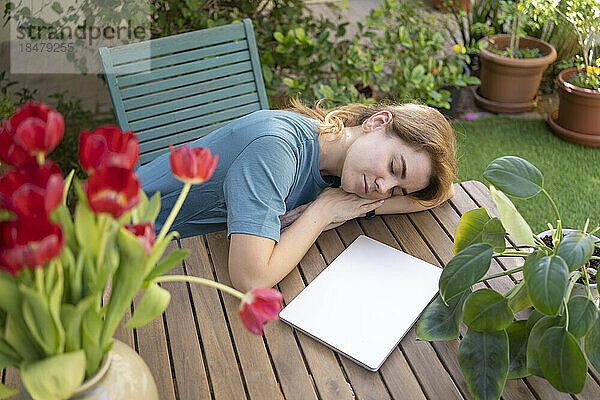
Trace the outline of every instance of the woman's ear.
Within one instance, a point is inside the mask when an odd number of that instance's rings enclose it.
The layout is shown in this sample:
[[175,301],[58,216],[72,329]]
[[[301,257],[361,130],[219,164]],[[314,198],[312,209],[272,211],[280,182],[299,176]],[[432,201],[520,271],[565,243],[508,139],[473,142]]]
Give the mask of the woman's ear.
[[376,129],[391,123],[393,117],[390,111],[384,110],[376,113],[363,122],[362,126],[364,131],[372,131]]

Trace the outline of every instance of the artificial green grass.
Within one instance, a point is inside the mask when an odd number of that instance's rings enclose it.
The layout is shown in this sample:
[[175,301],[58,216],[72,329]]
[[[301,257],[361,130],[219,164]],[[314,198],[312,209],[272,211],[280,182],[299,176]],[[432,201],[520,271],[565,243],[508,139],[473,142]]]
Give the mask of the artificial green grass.
[[[543,119],[525,119],[502,116],[494,116],[471,121],[457,121],[452,123],[457,137],[459,163],[458,179],[462,181],[471,179],[481,181],[489,187],[489,183],[483,177],[483,172],[489,163],[496,158],[506,155],[513,155],[527,159],[541,171],[544,178],[544,187],[556,203],[562,218],[563,227],[583,229],[586,218],[590,218],[590,230],[600,222],[600,148],[592,148],[584,147],[564,141],[554,136]],[[514,204],[536,233],[548,229],[547,221],[556,226],[555,214],[548,199],[541,193],[528,200],[512,199]]]

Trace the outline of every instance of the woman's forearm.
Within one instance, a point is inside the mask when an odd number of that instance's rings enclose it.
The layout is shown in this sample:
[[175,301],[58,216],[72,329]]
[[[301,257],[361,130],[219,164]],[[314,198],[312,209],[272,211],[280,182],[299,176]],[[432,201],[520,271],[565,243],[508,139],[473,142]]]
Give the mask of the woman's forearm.
[[271,287],[283,279],[301,260],[329,222],[316,207],[308,207],[285,231],[281,233],[280,240],[274,247],[269,261],[264,271],[263,278],[265,287]]
[[408,196],[394,196],[386,199],[383,205],[375,210],[376,215],[389,214],[395,214],[417,212],[433,208],[454,196],[454,189],[452,186],[443,198],[437,202],[432,202],[420,201]]

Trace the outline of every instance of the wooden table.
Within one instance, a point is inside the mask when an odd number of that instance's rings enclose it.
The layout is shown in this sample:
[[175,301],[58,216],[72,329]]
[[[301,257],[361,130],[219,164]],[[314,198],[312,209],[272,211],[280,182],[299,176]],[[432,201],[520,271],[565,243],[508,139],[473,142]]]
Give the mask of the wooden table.
[[[138,350],[149,366],[156,381],[161,399],[334,399],[424,399],[445,400],[471,398],[456,359],[459,341],[437,342],[416,341],[413,327],[376,374],[368,371],[280,321],[266,324],[262,338],[246,331],[238,316],[238,300],[209,288],[178,283],[164,283],[173,296],[164,316],[133,332],[120,327],[116,336]],[[324,232],[295,269],[278,285],[287,304],[351,243],[358,235],[363,234],[441,267],[452,258],[452,240],[455,227],[462,213],[474,208],[485,207],[492,216],[498,215],[487,188],[479,182],[471,181],[455,185],[456,197],[431,211],[402,215],[387,215],[369,220],[362,218],[350,221],[335,230]],[[228,242],[225,231],[181,240],[180,246],[191,251],[184,264],[176,267],[170,273],[208,277],[230,285],[227,269]],[[558,392],[545,380],[535,377],[508,381],[503,393],[503,399],[600,399],[600,377],[590,370],[583,392],[573,396]],[[488,281],[488,287],[504,292],[514,285],[514,280],[506,276]],[[519,260],[512,258],[493,261],[489,274],[515,267]],[[13,386],[19,380],[14,370],[9,369],[4,380]]]

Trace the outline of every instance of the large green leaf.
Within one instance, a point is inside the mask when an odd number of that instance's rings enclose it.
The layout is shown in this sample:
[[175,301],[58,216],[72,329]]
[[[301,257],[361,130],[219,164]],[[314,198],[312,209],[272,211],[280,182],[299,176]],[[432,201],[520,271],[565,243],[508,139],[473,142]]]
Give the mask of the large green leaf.
[[446,306],[439,293],[435,298],[425,309],[419,319],[416,325],[416,337],[421,340],[433,341],[448,340],[459,338],[459,325],[462,319],[463,313],[463,306],[466,298],[472,292],[468,288],[462,295],[453,297]]
[[532,306],[532,303],[527,292],[527,287],[524,280],[521,280],[515,287],[513,290],[517,292],[514,294],[511,293],[511,296],[508,302],[509,306],[514,313],[517,313],[528,308]]
[[539,349],[539,362],[545,377],[557,390],[570,393],[580,393],[585,383],[587,372],[587,364],[584,355],[575,338],[567,331],[562,327],[552,327],[545,332],[540,342]]
[[591,236],[582,232],[576,231],[565,236],[559,244],[556,250],[556,255],[559,255],[566,263],[568,265],[569,271],[573,271],[586,263],[592,255],[594,251],[594,243]]
[[477,243],[470,246],[460,252],[451,259],[443,270],[439,280],[440,293],[443,299],[446,303],[453,297],[463,292],[474,284],[485,275],[490,266],[493,250],[489,244]]
[[497,187],[505,193],[518,198],[527,199],[532,197],[539,193],[543,187],[543,177],[540,171],[532,164],[526,160],[519,157],[511,156],[505,156],[496,159],[491,162],[483,173],[484,178]]
[[587,334],[592,328],[598,316],[598,309],[594,302],[583,296],[573,296],[567,304],[569,319],[568,330],[576,339],[587,335]]
[[469,210],[462,215],[456,227],[454,235],[454,242],[453,251],[455,255],[472,244],[481,242],[481,237],[484,226],[491,219],[484,207],[479,209]]
[[32,398],[37,399],[56,400],[69,398],[73,392],[84,380],[85,366],[85,355],[83,349],[75,352],[65,353],[60,354],[37,361],[26,363],[20,368],[20,372],[23,383]]
[[568,267],[562,258],[558,256],[548,256],[538,259],[532,254],[526,260],[523,270],[529,296],[536,309],[545,314],[553,316],[557,314],[562,303],[564,294],[566,290],[568,277]]
[[530,375],[527,371],[527,361],[526,357],[527,351],[527,341],[529,332],[527,328],[527,321],[513,321],[506,329],[509,340],[509,346],[510,360],[508,378],[509,379],[521,378]]
[[590,362],[596,371],[600,373],[600,318],[597,318],[594,323],[593,327],[588,333],[585,338],[585,352]]
[[144,325],[162,314],[168,305],[170,300],[170,294],[166,289],[161,288],[158,284],[154,283],[149,285],[145,293],[135,309],[133,316],[126,324],[126,328],[137,328]]
[[504,251],[506,248],[506,244],[505,240],[506,232],[499,218],[495,217],[485,223],[482,233],[482,242],[487,243],[493,246],[495,251],[499,253]]
[[492,198],[498,209],[501,221],[507,233],[520,243],[524,245],[533,246],[535,243],[532,230],[524,219],[517,210],[515,206],[505,194],[498,190],[492,185],[490,185],[490,191]]
[[496,332],[480,332],[469,329],[460,344],[457,357],[460,366],[466,381],[469,391],[475,400],[482,399],[488,400],[493,399],[499,399],[506,381],[509,367],[509,343],[507,334],[504,330]]
[[496,252],[502,252],[505,248],[505,241],[504,237],[506,233],[499,219],[497,218],[490,218],[487,212],[483,207],[465,212],[462,216],[455,230],[453,252],[456,254],[474,243],[487,243],[493,246]]
[[508,300],[501,294],[489,288],[484,288],[474,292],[465,300],[463,321],[472,330],[488,332],[494,332],[502,330],[509,326],[513,320],[513,313],[508,304]]
[[544,374],[539,363],[539,345],[544,333],[550,328],[558,326],[560,323],[560,317],[542,316],[534,325],[529,334],[527,345],[527,372],[544,378]]

